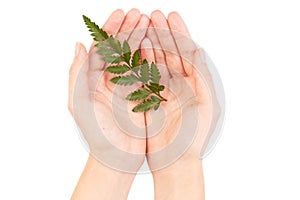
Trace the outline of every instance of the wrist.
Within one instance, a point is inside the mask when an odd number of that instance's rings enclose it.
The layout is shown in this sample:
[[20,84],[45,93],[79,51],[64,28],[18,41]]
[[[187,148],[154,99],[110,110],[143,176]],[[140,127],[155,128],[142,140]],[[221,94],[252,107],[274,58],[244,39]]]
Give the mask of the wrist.
[[183,157],[169,166],[160,170],[153,172],[153,176],[155,191],[155,199],[170,199],[175,200],[179,199],[198,200],[204,200],[204,185],[202,165],[202,161],[197,158],[187,157]]
[[179,174],[183,176],[188,176],[194,174],[198,174],[196,173],[202,172],[202,160],[199,159],[194,157],[189,157],[185,156],[183,157],[182,157],[173,163],[159,170],[155,171],[152,172],[154,179],[155,177],[166,176],[171,176],[178,177],[178,173]]
[[87,162],[86,169],[85,169],[90,175],[94,175],[95,177],[99,177],[99,179],[106,180],[105,182],[103,181],[102,182],[102,183],[107,184],[111,184],[111,185],[116,187],[123,186],[128,186],[128,182],[129,183],[133,182],[133,180],[136,174],[128,173],[119,171],[115,169],[110,168],[110,167],[103,164],[95,159],[91,156],[89,156],[89,158]]
[[91,199],[119,199],[117,200],[127,199],[127,196],[135,176],[135,174],[131,174],[115,170],[108,167],[96,160],[90,155],[87,163],[72,197],[72,200]]

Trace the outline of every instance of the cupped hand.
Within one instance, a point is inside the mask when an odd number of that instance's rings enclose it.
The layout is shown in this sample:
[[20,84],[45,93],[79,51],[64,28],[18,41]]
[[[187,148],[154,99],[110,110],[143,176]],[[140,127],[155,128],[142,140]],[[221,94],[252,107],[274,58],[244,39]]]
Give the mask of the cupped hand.
[[[130,88],[123,89],[109,81],[113,76],[105,71],[106,64],[97,53],[97,49],[92,45],[88,53],[82,44],[78,44],[75,58],[70,70],[69,104],[69,108],[88,145],[91,154],[100,162],[122,171],[131,171],[136,172],[143,162],[145,152],[147,152],[148,163],[153,171],[165,167],[173,162],[187,158],[199,159],[201,153],[205,148],[219,116],[220,109],[213,86],[212,79],[206,64],[205,53],[191,40],[189,32],[179,14],[175,12],[169,14],[168,19],[159,11],[152,12],[151,23],[148,17],[140,14],[138,10],[133,9],[124,16],[123,11],[117,10],[111,15],[102,28],[110,34],[116,36],[120,41],[127,40],[133,50],[141,47],[141,55],[150,62],[154,61],[159,67],[162,77],[162,83],[167,87],[162,94],[169,101],[163,102],[157,111],[150,111],[145,114],[130,112],[136,103],[128,102],[125,98]],[[133,90],[141,86],[136,84],[131,86]]]
[[[104,164],[121,171],[132,172],[136,172],[142,164],[144,160],[146,145],[145,136],[146,132],[144,124],[144,114],[130,112],[135,104],[128,104],[125,98],[124,90],[116,88],[114,84],[109,81],[112,75],[105,71],[105,63],[96,52],[95,43],[94,43],[87,54],[85,48],[82,44],[78,44],[76,50],[76,55],[70,70],[69,89],[69,109],[73,116],[88,146],[91,155]],[[135,30],[139,29],[143,30],[149,26],[149,18],[145,15],[141,15],[137,9],[132,9],[125,16],[122,10],[117,10],[113,12],[102,28],[110,35],[118,35],[120,41],[127,40],[131,46],[136,46],[138,47],[145,35],[146,31],[142,35],[140,31],[137,35]],[[138,87],[138,85],[134,85],[131,87]]]
[[150,168],[154,171],[165,167],[171,164],[182,160],[199,159],[201,153],[205,147],[217,121],[218,121],[220,107],[216,99],[213,83],[206,63],[204,51],[198,47],[191,39],[188,29],[179,14],[175,12],[169,13],[167,20],[161,11],[154,11],[151,15],[151,22],[150,27],[142,44],[142,56],[150,61],[157,63],[162,74],[162,82],[166,87],[165,91],[161,94],[169,101],[162,102],[160,108],[156,111],[148,112],[146,116],[147,128],[147,157]]

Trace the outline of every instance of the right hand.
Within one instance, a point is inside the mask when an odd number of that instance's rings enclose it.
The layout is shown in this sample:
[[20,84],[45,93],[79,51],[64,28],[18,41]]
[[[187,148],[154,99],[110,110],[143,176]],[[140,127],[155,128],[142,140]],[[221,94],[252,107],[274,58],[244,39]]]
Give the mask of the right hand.
[[147,50],[143,50],[142,55],[149,60],[161,65],[160,70],[162,74],[162,82],[166,87],[162,94],[168,101],[162,102],[160,108],[156,111],[148,112],[146,116],[148,137],[147,140],[147,157],[149,165],[152,171],[158,170],[171,164],[185,160],[199,160],[201,152],[205,146],[210,136],[213,127],[218,120],[220,107],[218,102],[216,101],[214,88],[211,79],[211,75],[207,67],[203,50],[198,48],[195,43],[191,40],[188,30],[179,14],[175,12],[169,14],[168,19],[159,11],[154,11],[151,16],[151,21],[153,28],[148,30],[147,37],[143,42],[148,44]]

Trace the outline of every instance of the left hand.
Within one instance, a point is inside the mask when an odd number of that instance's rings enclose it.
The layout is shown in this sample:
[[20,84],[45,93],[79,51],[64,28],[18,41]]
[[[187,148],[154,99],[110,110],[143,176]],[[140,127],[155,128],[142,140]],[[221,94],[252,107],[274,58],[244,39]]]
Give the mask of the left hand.
[[[117,170],[135,173],[143,163],[146,149],[144,118],[144,114],[131,112],[133,105],[123,106],[128,104],[124,96],[124,89],[116,90],[117,86],[109,81],[112,75],[105,71],[105,63],[97,53],[97,49],[92,45],[88,54],[83,45],[79,44],[76,56],[70,70],[69,108],[89,147],[90,153],[93,157],[104,164]],[[134,45],[139,45],[144,35],[139,34],[132,39],[134,35],[134,29],[145,28],[149,26],[149,19],[146,15],[141,15],[137,9],[131,9],[125,17],[122,10],[117,10],[111,15],[102,28],[110,35],[118,35],[123,38],[119,40],[127,40]]]

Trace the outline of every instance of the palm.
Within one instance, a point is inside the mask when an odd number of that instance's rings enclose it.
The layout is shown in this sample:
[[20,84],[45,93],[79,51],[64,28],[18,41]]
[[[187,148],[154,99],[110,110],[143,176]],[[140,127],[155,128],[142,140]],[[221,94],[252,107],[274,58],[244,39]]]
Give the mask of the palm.
[[[178,76],[178,75],[169,79],[166,86],[167,90],[161,94],[169,100],[161,104],[160,111],[152,112],[149,113],[146,118],[148,126],[148,144],[147,148],[148,152],[149,164],[158,167],[162,167],[155,163],[157,162],[161,162],[150,156],[151,154],[159,151],[163,154],[163,150],[172,144],[179,134],[187,134],[181,131],[192,131],[182,138],[190,141],[183,142],[179,145],[186,145],[181,147],[175,145],[174,148],[181,148],[185,151],[188,147],[190,153],[199,157],[204,142],[207,137],[210,119],[211,118],[212,110],[210,99],[210,92],[206,86],[203,87],[199,84],[203,82],[199,76]],[[197,125],[197,129],[195,133],[192,129],[194,125]],[[186,123],[186,119],[194,121],[194,123]],[[174,160],[178,158],[179,154],[175,154]]]

